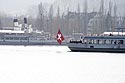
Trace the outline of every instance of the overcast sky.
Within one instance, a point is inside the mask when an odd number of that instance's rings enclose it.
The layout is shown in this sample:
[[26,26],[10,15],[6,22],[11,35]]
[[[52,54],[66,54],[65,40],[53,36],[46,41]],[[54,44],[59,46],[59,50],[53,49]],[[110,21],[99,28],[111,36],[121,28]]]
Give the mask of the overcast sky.
[[11,12],[23,11],[27,11],[25,10],[27,9],[32,5],[36,5],[40,3],[41,2],[53,3],[55,0],[0,0],[0,11],[3,11],[8,13]]
[[[16,15],[21,14],[19,15],[26,13],[29,8],[33,5],[37,5],[36,6],[41,2],[54,3],[55,0],[0,0],[0,12],[3,11],[6,13],[13,14],[18,14]],[[124,10],[125,4],[125,0],[104,0],[107,5],[108,8],[108,3],[109,1],[116,2],[116,3],[118,7],[118,11],[124,13],[125,13],[125,8]],[[67,3],[68,5],[68,2],[71,7],[72,9],[74,6],[75,2],[76,4],[77,6],[77,3],[76,2],[81,1],[85,1],[83,0],[56,0],[57,3],[61,3],[57,5],[59,5],[65,8],[65,5],[62,4],[66,3],[65,4]],[[99,9],[98,8],[101,0],[87,0],[88,2],[88,6],[91,7],[93,7],[90,9],[94,9],[93,8],[96,2],[96,5],[95,9]],[[71,1],[73,6],[73,7],[71,5]],[[97,5],[98,2],[99,4]]]

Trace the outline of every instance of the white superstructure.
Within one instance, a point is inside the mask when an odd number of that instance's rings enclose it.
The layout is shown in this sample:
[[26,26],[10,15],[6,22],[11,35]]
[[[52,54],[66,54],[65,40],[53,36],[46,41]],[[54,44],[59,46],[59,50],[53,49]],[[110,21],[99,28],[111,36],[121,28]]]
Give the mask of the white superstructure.
[[[27,23],[27,19],[25,17],[24,20],[24,26],[21,25],[23,24],[19,24],[17,19],[14,19],[13,23],[14,22],[13,26],[14,25],[13,27],[6,27],[2,30],[0,30],[0,45],[38,45],[47,44],[47,43],[48,41],[49,43],[48,44],[51,44],[50,42],[51,42],[49,39],[50,39],[50,33],[42,31],[38,31],[37,29],[33,30],[32,25],[28,25]],[[8,29],[5,29],[6,28]]]
[[107,33],[99,36],[86,36],[81,39],[82,40],[73,41],[73,40],[69,42],[68,47],[72,50],[70,51],[75,51],[90,52],[125,52],[125,35],[121,34],[122,35],[111,34],[107,35]]

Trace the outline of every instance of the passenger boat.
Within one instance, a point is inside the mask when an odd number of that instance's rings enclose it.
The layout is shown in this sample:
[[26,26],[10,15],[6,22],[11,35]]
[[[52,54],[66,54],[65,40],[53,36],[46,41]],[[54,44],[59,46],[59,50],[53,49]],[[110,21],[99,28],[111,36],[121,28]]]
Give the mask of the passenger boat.
[[105,34],[98,36],[86,36],[82,38],[81,39],[76,41],[72,40],[68,43],[68,46],[71,51],[78,52],[111,52],[116,53],[114,52],[119,53],[125,53],[125,36],[122,32],[120,36],[119,31],[117,35],[115,35],[111,33],[109,34],[111,35],[103,35]]

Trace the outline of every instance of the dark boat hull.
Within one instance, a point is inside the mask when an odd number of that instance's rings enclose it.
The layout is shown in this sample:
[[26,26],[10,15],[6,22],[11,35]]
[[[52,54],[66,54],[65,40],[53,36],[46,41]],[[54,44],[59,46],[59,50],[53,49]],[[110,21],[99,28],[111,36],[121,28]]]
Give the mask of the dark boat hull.
[[103,52],[116,53],[125,53],[125,48],[116,48],[118,49],[112,48],[85,48],[73,47],[69,47],[70,50],[74,52]]

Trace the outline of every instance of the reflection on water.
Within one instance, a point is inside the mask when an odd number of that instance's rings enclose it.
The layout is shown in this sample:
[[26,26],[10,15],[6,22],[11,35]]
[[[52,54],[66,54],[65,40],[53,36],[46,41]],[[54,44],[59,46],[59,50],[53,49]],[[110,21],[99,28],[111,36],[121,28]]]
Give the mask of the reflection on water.
[[125,81],[125,54],[121,54],[117,53],[118,54],[112,53],[97,53],[77,52],[72,52],[65,46],[0,46],[0,83],[124,83]]

